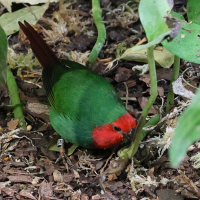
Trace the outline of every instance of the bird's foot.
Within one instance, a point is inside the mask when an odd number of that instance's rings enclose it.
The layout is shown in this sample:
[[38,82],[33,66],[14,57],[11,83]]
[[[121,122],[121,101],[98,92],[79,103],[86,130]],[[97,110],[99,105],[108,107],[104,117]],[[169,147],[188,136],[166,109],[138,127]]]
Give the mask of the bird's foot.
[[57,144],[57,148],[58,146],[60,150],[60,154],[57,160],[56,159],[56,163],[60,162],[61,160],[65,166],[68,172],[69,170],[69,166],[67,165],[72,163],[71,162],[67,155],[66,154],[64,146],[64,139],[60,138],[62,139],[58,139]]

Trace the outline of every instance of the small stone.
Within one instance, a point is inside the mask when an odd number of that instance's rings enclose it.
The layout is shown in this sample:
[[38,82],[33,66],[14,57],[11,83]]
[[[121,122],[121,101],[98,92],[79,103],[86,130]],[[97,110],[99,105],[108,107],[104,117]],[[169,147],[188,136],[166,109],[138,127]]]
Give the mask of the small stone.
[[27,126],[27,131],[31,131],[32,130],[32,126],[30,125]]

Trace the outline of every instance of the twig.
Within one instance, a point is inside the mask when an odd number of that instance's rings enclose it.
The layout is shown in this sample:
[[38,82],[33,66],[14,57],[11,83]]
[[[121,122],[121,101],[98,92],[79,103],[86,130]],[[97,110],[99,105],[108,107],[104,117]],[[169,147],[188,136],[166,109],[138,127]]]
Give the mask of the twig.
[[147,41],[146,37],[143,38],[143,39],[138,42],[135,46],[138,46],[142,44]]
[[[195,89],[198,89],[198,87],[196,87],[187,82],[184,78],[181,79],[189,86]],[[188,67],[190,68],[186,68],[182,73],[182,78],[184,74],[187,70],[188,70],[192,68],[193,67]]]

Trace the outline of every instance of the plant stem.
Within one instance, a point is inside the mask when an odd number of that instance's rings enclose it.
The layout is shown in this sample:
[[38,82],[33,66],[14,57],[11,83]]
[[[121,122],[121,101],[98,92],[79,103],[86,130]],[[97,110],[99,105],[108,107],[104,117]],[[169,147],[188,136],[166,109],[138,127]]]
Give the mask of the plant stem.
[[[144,127],[152,126],[156,125],[159,121],[160,119],[160,115],[159,114],[155,114],[155,115],[151,117],[147,123],[146,123]],[[145,130],[142,130],[141,139],[139,140],[143,140],[145,138],[149,131]]]
[[172,82],[176,80],[177,80],[179,74],[180,62],[180,57],[179,57],[175,55],[174,56],[174,62],[172,76],[170,84],[170,86],[167,98],[166,111],[169,111],[174,103],[174,95],[172,86]]
[[18,126],[26,130],[26,123],[24,117],[20,100],[18,92],[18,88],[14,77],[9,67],[7,70],[7,84],[10,96],[11,102],[13,108],[14,118],[19,120]]
[[102,12],[102,11],[100,7],[100,0],[92,0],[92,10],[94,21],[95,24],[97,28],[98,34],[97,40],[92,50],[88,59],[88,60],[92,65],[96,59],[98,55],[102,48],[105,41],[106,36],[106,32],[104,24],[102,21],[102,16],[101,18]]
[[148,62],[150,75],[151,85],[151,95],[144,109],[143,110],[136,129],[136,137],[135,141],[133,141],[128,149],[124,149],[121,153],[120,151],[119,157],[125,156],[126,157],[131,158],[134,156],[138,149],[142,136],[142,128],[143,128],[145,124],[146,118],[151,107],[155,101],[157,94],[157,80],[155,64],[154,56],[153,54],[154,46],[152,46],[147,49]]

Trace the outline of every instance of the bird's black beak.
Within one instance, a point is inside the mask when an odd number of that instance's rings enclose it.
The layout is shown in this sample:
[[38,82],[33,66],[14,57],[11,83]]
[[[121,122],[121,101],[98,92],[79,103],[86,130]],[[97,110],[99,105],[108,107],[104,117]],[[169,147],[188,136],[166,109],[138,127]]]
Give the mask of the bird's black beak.
[[135,127],[134,129],[133,127],[129,133],[122,133],[123,136],[125,140],[132,141],[134,141],[136,137],[135,131]]

